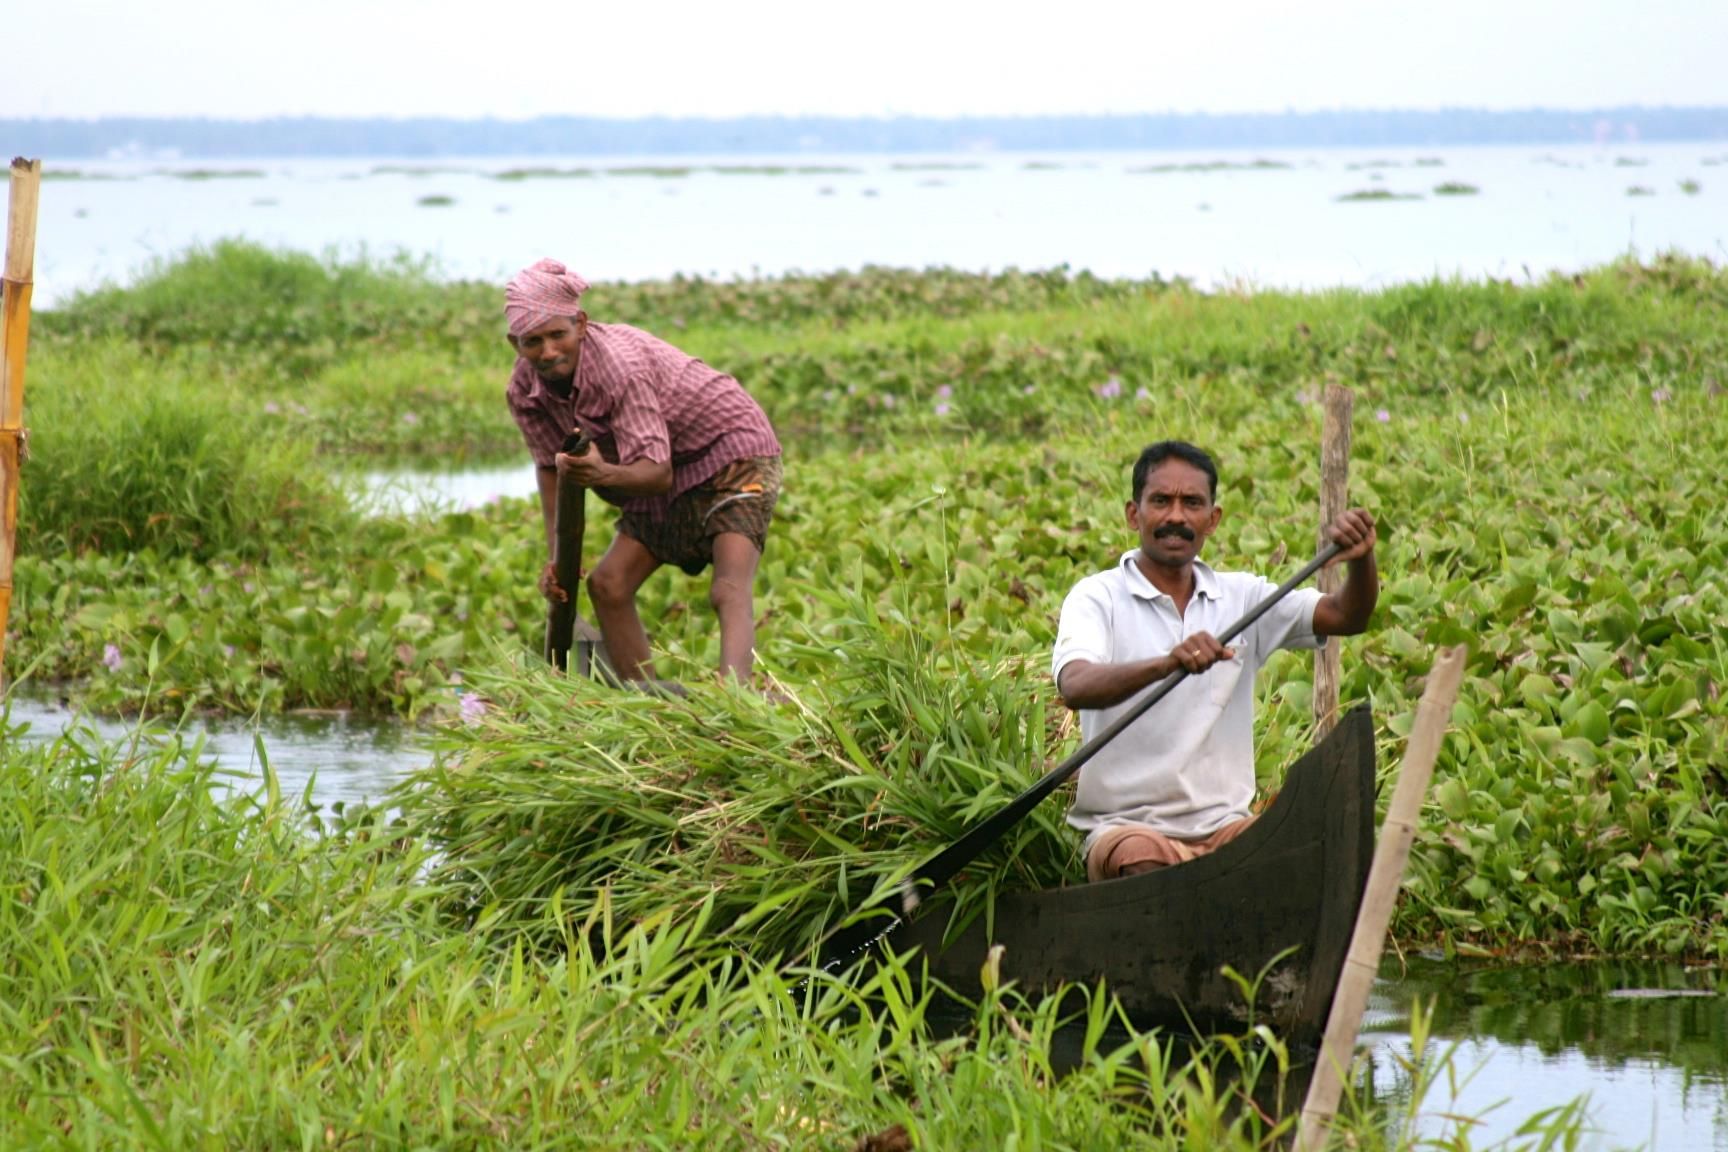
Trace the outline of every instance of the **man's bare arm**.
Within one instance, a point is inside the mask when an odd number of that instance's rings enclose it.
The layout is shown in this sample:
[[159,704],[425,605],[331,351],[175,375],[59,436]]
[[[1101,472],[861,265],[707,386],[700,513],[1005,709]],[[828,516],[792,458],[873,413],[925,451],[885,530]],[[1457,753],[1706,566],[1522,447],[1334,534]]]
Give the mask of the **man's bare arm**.
[[[671,490],[674,471],[670,462],[657,462],[644,459],[625,464],[608,463],[595,451],[578,456],[563,454],[557,456],[557,469],[571,475],[586,488],[604,488],[627,495],[640,496],[661,495]],[[554,492],[557,479],[554,475]]]
[[1063,666],[1057,687],[1067,707],[1074,710],[1107,708],[1121,703],[1148,687],[1180,671],[1192,674],[1203,672],[1221,660],[1233,659],[1236,651],[1219,643],[1210,633],[1201,632],[1184,639],[1180,647],[1169,654],[1140,661],[1112,663],[1075,660]]
[[1377,539],[1375,520],[1363,509],[1354,509],[1340,515],[1327,529],[1328,537],[1345,549],[1340,558],[1346,565],[1346,581],[1338,591],[1324,596],[1316,605],[1313,617],[1313,630],[1319,636],[1354,635],[1365,631],[1377,602],[1379,584],[1374,550]]

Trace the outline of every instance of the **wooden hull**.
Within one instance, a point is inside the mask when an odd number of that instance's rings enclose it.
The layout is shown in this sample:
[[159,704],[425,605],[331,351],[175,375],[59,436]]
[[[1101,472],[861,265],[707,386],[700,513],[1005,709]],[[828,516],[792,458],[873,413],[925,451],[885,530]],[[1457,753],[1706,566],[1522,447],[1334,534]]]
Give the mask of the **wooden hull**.
[[[1347,713],[1327,739],[1293,765],[1278,796],[1251,828],[1216,852],[1178,867],[1106,882],[997,897],[991,926],[979,915],[949,940],[952,906],[937,903],[888,939],[895,951],[918,948],[927,956],[929,975],[964,998],[980,993],[979,973],[992,943],[1004,946],[1000,976],[1027,991],[1049,991],[1062,984],[1106,985],[1137,1025],[1236,1031],[1249,1021],[1268,1024],[1294,1044],[1314,1043],[1322,1035],[1374,853],[1374,732],[1366,708]],[[1251,981],[1261,976],[1252,1013],[1241,988],[1223,972],[1226,966]]]

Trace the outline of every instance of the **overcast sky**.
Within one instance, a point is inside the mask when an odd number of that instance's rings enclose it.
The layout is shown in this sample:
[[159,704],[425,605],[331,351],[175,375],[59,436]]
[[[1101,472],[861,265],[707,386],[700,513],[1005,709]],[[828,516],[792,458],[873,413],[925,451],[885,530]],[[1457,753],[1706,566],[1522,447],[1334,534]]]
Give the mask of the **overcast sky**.
[[1353,108],[1584,108],[1617,105],[1728,105],[1728,0],[1319,0],[1064,1],[1036,4],[963,0],[729,0],[560,0],[270,0],[8,0],[0,6],[0,117],[187,116],[485,117],[800,114],[853,116],[1266,111]]

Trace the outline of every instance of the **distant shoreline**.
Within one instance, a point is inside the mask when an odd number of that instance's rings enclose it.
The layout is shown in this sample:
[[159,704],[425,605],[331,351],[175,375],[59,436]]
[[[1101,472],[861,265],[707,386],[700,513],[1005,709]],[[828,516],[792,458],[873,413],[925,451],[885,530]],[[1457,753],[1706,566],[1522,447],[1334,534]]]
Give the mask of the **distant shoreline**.
[[525,120],[422,118],[343,119],[315,117],[227,120],[199,118],[0,118],[0,153],[60,159],[391,156],[410,157],[514,155],[801,155],[847,153],[925,153],[1293,149],[1588,144],[1625,148],[1647,143],[1728,141],[1728,107],[1615,107],[1583,110],[1540,109],[1495,111],[1471,109],[1085,116],[926,118],[751,117],[730,119],[545,117]]

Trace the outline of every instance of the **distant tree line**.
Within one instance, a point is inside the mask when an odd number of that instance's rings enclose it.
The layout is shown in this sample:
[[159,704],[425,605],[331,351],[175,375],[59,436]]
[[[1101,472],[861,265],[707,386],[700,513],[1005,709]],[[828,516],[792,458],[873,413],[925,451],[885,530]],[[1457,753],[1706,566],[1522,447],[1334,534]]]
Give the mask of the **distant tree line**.
[[111,118],[90,119],[0,119],[0,152],[57,158],[176,154],[184,157],[573,155],[885,152],[957,152],[986,148],[1013,151],[1394,147],[1728,140],[1728,108],[1621,107],[1587,111],[1527,110],[1350,111],[1223,115],[1195,114],[933,118],[748,117],[735,119],[546,117],[528,120],[278,118],[255,120]]

